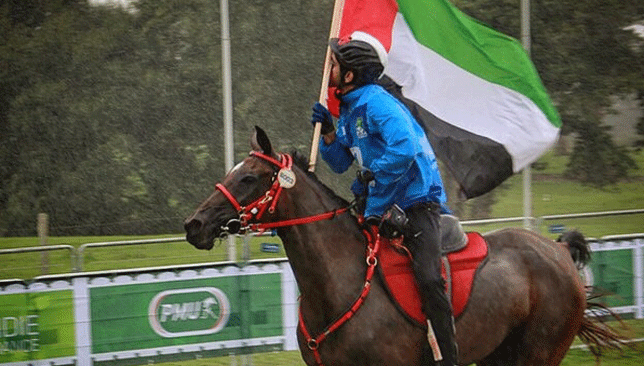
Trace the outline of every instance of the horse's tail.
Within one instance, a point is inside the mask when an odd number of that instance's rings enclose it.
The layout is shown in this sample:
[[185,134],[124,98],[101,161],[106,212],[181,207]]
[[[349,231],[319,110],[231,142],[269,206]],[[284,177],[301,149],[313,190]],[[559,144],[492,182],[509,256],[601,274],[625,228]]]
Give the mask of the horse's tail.
[[594,300],[602,296],[601,294],[588,295],[586,313],[583,318],[580,329],[577,334],[596,358],[598,360],[604,350],[621,350],[626,343],[626,338],[616,329],[606,323],[606,319],[616,319],[623,325],[622,321],[618,315],[604,305]]
[[[605,322],[609,319],[614,319],[623,324],[620,316],[598,301],[604,294],[590,294],[587,296],[585,313],[581,323],[581,326],[577,334],[596,358],[598,360],[603,351],[612,349],[620,351],[625,344],[625,337],[617,330]],[[584,236],[578,230],[574,230],[563,233],[556,241],[561,243],[567,246],[572,258],[578,269],[581,269],[590,262],[591,258],[590,246]]]
[[589,245],[584,236],[577,229],[572,231],[568,231],[559,236],[559,238],[555,241],[563,243],[567,246],[572,258],[578,269],[583,268],[591,259],[591,254]]

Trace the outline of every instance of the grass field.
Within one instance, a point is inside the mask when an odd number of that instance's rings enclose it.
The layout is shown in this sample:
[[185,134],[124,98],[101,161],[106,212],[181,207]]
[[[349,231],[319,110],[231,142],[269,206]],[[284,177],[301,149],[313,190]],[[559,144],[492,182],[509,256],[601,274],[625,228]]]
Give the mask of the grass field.
[[[562,175],[568,158],[562,156],[558,156],[551,152],[539,160],[546,166],[541,170],[533,169],[531,189],[532,195],[532,216],[537,218],[550,215],[573,214],[622,210],[644,209],[644,150],[631,153],[639,167],[639,171],[632,171],[629,179],[620,183],[602,188],[598,188],[563,179]],[[624,234],[644,232],[644,214],[612,216],[579,219],[553,220],[537,223],[537,228],[542,234],[549,235],[547,229],[550,224],[564,224],[566,228],[578,228],[587,236],[596,238],[606,235]],[[523,178],[521,174],[516,174],[503,183],[497,190],[496,202],[493,206],[492,216],[496,218],[523,216]]]
[[[186,264],[199,263],[219,262],[227,260],[227,241],[218,241],[212,251],[202,251],[196,249],[183,240],[177,242],[109,247],[98,247],[88,248],[83,252],[82,271],[97,271],[119,269],[139,268]],[[47,266],[43,266],[43,261],[41,253],[10,254],[0,255],[0,280],[9,278],[30,279],[43,274],[56,274],[72,272],[72,261],[68,251],[47,252],[46,257]],[[95,237],[49,237],[47,243],[51,245],[64,244],[78,248],[84,244],[120,241],[126,241],[168,238],[182,238],[183,234],[179,233],[174,235],[157,236]],[[278,253],[265,253],[259,250],[261,243],[275,243],[281,246],[281,242],[278,237],[265,236],[261,237],[250,237],[247,246],[242,238],[238,238],[236,252],[239,259],[244,258],[245,247],[249,248],[247,258],[256,259],[282,257],[286,256],[282,250]],[[39,246],[38,238],[0,238],[0,249]]]
[[[232,356],[175,362],[159,363],[160,366],[219,366],[242,365],[269,366],[305,366],[298,351],[290,351],[237,356]],[[612,350],[607,351],[601,356],[599,365],[608,366],[640,366],[644,364],[644,342],[636,342],[625,345],[621,351]],[[585,348],[578,348],[583,344],[577,339],[561,365],[566,366],[587,366],[596,364],[595,356]],[[626,328],[614,322],[610,324],[629,339],[634,339],[644,338],[644,321],[628,320],[624,322]]]
[[[624,347],[621,351],[611,350],[602,355],[600,359],[601,365],[610,366],[632,366],[644,364],[644,342],[633,342]],[[561,366],[570,366],[595,365],[595,356],[585,348],[579,348],[582,344],[580,340],[576,339],[574,343],[563,362]],[[625,338],[638,340],[644,338],[644,320],[625,320],[622,324],[615,322],[610,323],[613,328],[620,332]]]

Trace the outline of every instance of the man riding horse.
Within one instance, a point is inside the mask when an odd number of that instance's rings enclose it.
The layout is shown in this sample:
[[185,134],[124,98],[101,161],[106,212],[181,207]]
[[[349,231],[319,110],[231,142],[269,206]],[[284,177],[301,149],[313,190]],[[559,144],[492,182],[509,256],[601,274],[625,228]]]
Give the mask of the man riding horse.
[[[404,234],[404,244],[413,256],[413,270],[419,289],[423,311],[428,318],[429,332],[434,331],[445,366],[457,364],[452,311],[445,289],[445,283],[441,276],[439,218],[441,212],[450,212],[446,205],[446,196],[434,152],[423,130],[405,106],[380,86],[376,84],[387,64],[387,54],[382,44],[375,37],[363,32],[354,32],[348,39],[331,39],[330,46],[332,51],[331,64],[330,86],[336,88],[335,95],[340,100],[340,110],[336,131],[330,111],[320,103],[313,105],[312,124],[321,123],[320,155],[337,174],[347,170],[355,159],[361,168],[351,188],[356,197],[366,198],[364,209],[365,223],[385,236]],[[398,218],[398,223],[405,222],[402,226],[392,222],[391,216]]]

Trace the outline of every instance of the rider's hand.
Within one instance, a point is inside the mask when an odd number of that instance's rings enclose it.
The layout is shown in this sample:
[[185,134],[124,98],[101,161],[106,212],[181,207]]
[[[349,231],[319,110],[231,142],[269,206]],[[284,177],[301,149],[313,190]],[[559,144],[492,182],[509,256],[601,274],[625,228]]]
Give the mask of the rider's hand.
[[375,179],[373,172],[368,169],[363,169],[365,170],[361,170],[357,171],[357,177],[358,181],[365,185],[370,184],[368,183]]
[[328,134],[334,131],[335,129],[333,122],[332,116],[328,109],[320,103],[316,102],[311,110],[313,110],[311,122],[314,127],[316,123],[321,123],[321,134],[324,135]]

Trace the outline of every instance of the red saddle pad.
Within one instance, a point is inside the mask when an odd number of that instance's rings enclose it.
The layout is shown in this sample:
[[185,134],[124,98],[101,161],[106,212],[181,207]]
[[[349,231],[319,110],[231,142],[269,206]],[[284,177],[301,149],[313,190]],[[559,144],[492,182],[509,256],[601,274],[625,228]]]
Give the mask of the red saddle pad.
[[[380,273],[390,294],[401,311],[410,318],[422,325],[426,324],[426,318],[421,309],[420,295],[412,271],[410,258],[404,253],[399,252],[396,248],[387,242],[383,242],[380,250],[379,259]],[[450,270],[452,294],[451,299],[454,317],[458,317],[463,311],[470,295],[475,273],[480,264],[486,257],[488,253],[487,243],[479,233],[471,232],[468,235],[468,243],[465,248],[447,255]],[[443,274],[446,278],[445,268],[443,265]]]

